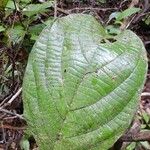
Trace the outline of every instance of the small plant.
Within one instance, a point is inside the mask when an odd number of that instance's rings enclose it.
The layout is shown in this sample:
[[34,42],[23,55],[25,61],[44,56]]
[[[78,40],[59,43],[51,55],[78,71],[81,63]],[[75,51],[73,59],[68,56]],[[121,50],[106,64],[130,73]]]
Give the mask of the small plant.
[[[32,0],[18,0],[20,1],[12,0],[1,0],[0,3],[0,34],[1,38],[0,43],[0,58],[3,62],[2,66],[0,66],[1,70],[0,71],[0,99],[3,99],[7,94],[8,96],[9,92],[14,90],[13,87],[15,83],[14,79],[18,79],[17,82],[22,82],[23,75],[25,66],[27,59],[28,52],[30,52],[33,45],[35,41],[44,27],[45,27],[47,23],[53,20],[53,17],[49,17],[42,19],[41,18],[42,14],[43,16],[45,15],[51,11],[50,7],[51,8],[53,4],[53,1],[49,1],[44,3],[32,3],[31,5]],[[20,60],[24,60],[24,64],[21,64]],[[14,82],[10,85],[10,82]],[[19,61],[17,60],[18,58],[19,56]]]
[[26,117],[28,125],[28,130],[35,138],[40,149],[43,150],[99,150],[105,150],[111,147],[116,140],[124,133],[129,126],[136,111],[146,75],[147,69],[147,62],[145,50],[141,40],[130,30],[126,30],[115,36],[108,35],[103,27],[90,15],[78,14],[73,14],[66,17],[57,19],[51,24],[46,27],[38,38],[30,54],[24,80],[23,88],[24,110],[24,116]]
[[[109,24],[106,28],[110,35],[111,34],[117,34],[121,33],[121,30],[124,23],[126,24],[126,22],[124,22],[126,18],[127,19],[129,17],[130,17],[134,14],[140,11],[141,10],[140,8],[132,7],[130,8],[129,8],[121,12],[114,12],[110,15],[107,23],[108,23],[113,19],[114,19],[114,23],[110,25]],[[129,26],[127,25],[126,25],[127,27]]]

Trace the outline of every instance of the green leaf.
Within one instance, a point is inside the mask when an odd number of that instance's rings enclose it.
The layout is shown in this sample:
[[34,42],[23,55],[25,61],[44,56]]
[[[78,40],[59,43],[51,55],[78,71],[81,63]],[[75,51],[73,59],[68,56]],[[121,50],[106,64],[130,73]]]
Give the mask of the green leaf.
[[143,118],[148,125],[149,119],[150,121],[150,116],[144,111],[142,111],[142,114]]
[[148,141],[143,141],[145,142],[140,142],[143,147],[148,150],[150,149],[150,145]]
[[9,28],[6,33],[10,42],[13,42],[13,44],[19,43],[23,38],[26,32],[22,26],[21,25],[17,25],[12,28]]
[[53,23],[54,19],[52,16],[51,18],[50,18],[44,22],[45,25],[49,25]]
[[5,8],[6,4],[7,4],[8,0],[0,0],[0,9],[1,9]]
[[128,150],[134,150],[136,146],[136,144],[137,143],[133,142],[125,149]]
[[107,30],[109,34],[116,34],[114,35],[119,34],[121,33],[121,30],[118,28],[112,25],[110,25],[106,27]]
[[111,13],[111,15],[109,17],[108,22],[110,22],[114,17],[116,19],[115,23],[120,23],[118,24],[122,23],[120,22],[122,19],[126,19],[125,18],[130,16],[140,11],[142,9],[133,7],[131,8],[129,8],[127,9],[122,12],[115,12]]
[[145,24],[149,26],[150,24],[150,14],[149,14],[142,19],[145,23]]
[[116,17],[122,13],[120,12],[114,12],[110,14],[108,22],[109,22],[114,18],[118,18]]
[[20,144],[22,149],[23,150],[30,150],[30,145],[28,139],[23,139]]
[[30,17],[39,13],[45,12],[48,10],[46,9],[53,6],[53,1],[47,1],[49,2],[45,2],[41,4],[31,4],[24,8],[23,10],[23,14],[29,17]]
[[28,31],[31,36],[30,40],[31,39],[32,40],[36,40],[43,29],[44,27],[45,29],[46,25],[48,25],[52,24],[54,19],[48,19],[48,20],[40,24],[39,24],[32,26],[29,27]]
[[96,150],[105,150],[111,147],[116,140],[122,135],[129,126],[138,107],[139,99],[145,79],[147,70],[147,62],[145,49],[140,39],[131,31],[127,30],[114,37],[116,39],[105,39],[106,35],[104,28],[92,16],[83,14],[73,14],[66,17],[60,18],[43,30],[35,44],[30,54],[24,78],[23,87],[24,111],[24,115],[28,123],[28,129],[35,138],[40,149],[43,150]]
[[120,13],[117,13],[115,17],[117,21],[119,21],[134,14],[140,11],[141,9],[140,8],[132,7],[133,8],[129,8]]
[[43,24],[39,24],[32,26],[30,26],[28,31],[31,36],[32,41],[33,40],[36,40],[43,29],[46,25],[42,23]]
[[0,25],[0,32],[6,31],[5,30],[5,28],[4,27]]
[[13,0],[8,0],[8,2],[6,6],[7,7],[6,10],[8,9],[15,10],[15,6]]
[[20,0],[20,2],[27,4],[31,2],[31,0]]

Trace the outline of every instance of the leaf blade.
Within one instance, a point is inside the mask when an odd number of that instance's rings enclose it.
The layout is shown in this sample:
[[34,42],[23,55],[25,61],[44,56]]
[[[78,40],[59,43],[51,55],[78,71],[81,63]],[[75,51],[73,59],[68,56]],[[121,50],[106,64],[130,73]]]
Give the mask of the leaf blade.
[[45,12],[48,10],[46,9],[53,6],[53,1],[47,1],[49,2],[45,2],[42,4],[30,4],[26,7],[23,9],[23,14],[29,17],[30,17],[39,13]]
[[129,8],[120,13],[118,13],[116,17],[116,21],[119,21],[134,14],[140,11],[141,9],[140,8],[132,7],[133,8]]
[[116,37],[117,42],[101,43],[101,41],[105,36],[105,31],[101,25],[92,17],[88,15],[75,14],[59,19],[45,29],[43,31],[36,43],[30,56],[24,81],[24,93],[25,115],[29,121],[29,126],[30,130],[35,137],[41,149],[68,150],[71,148],[74,150],[79,149],[83,150],[88,148],[92,150],[101,148],[103,150],[109,148],[121,135],[129,125],[132,119],[133,115],[128,115],[134,113],[136,110],[139,95],[144,83],[147,65],[144,46],[138,37],[130,31],[126,31]]

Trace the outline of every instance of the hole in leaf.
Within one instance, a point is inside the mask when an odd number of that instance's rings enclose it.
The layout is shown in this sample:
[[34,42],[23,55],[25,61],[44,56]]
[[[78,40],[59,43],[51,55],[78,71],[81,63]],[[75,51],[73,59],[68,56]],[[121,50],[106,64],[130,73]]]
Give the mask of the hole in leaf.
[[112,43],[116,42],[117,40],[113,38],[107,38],[108,41]]
[[107,42],[103,39],[99,42],[101,43],[105,43]]
[[95,73],[98,73],[98,69],[97,70],[96,68]]
[[66,71],[68,70],[64,69],[64,73],[66,73]]

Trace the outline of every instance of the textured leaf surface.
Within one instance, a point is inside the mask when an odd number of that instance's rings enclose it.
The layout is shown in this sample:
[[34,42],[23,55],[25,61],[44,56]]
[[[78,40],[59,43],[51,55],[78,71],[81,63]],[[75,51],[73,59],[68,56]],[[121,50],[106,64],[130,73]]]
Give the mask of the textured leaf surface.
[[44,29],[34,46],[29,58],[23,85],[24,110],[24,114],[27,119],[30,132],[34,135],[41,150],[106,150],[123,134],[130,124],[137,107],[141,91],[144,83],[147,66],[145,51],[144,47],[140,39],[131,31],[126,31],[115,37],[116,41],[112,43],[105,39],[105,32],[103,28],[93,17],[89,15],[74,14],[56,20],[53,24]]

